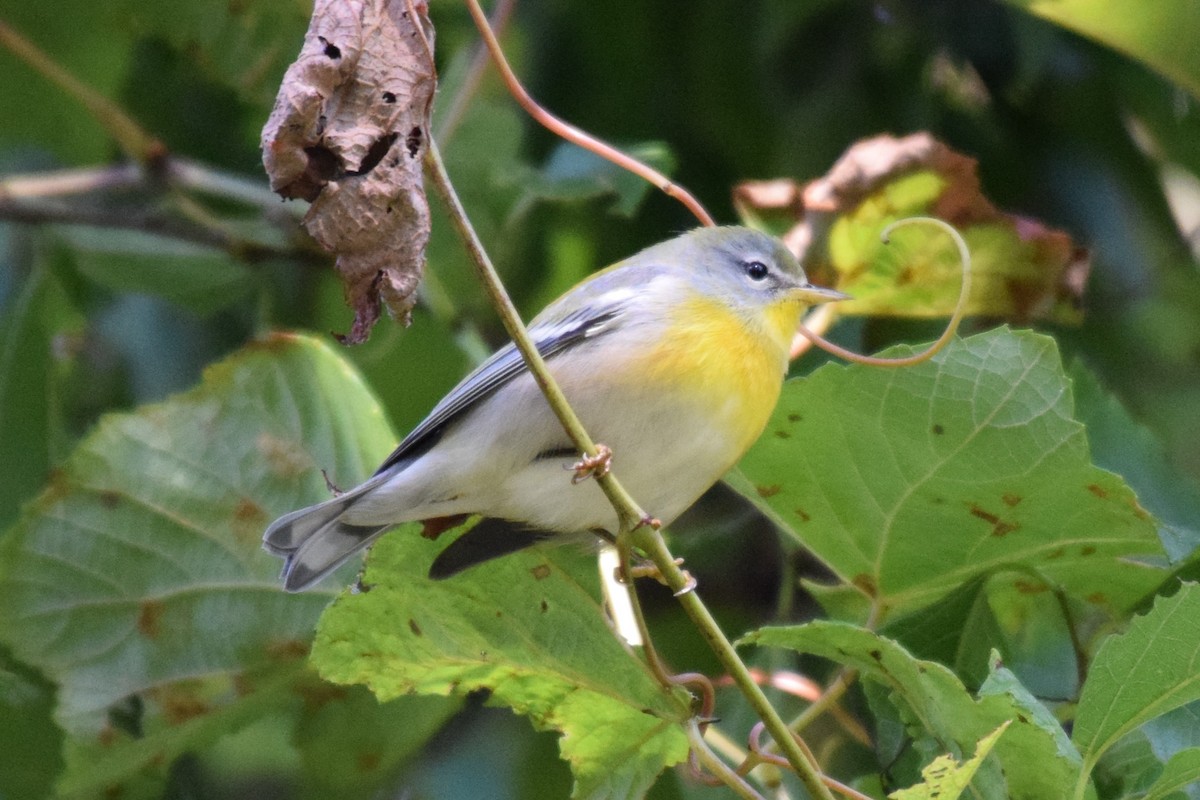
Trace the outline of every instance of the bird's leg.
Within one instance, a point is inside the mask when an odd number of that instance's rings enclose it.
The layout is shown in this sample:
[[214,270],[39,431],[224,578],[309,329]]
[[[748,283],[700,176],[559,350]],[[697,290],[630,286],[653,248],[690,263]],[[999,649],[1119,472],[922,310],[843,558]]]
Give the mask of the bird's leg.
[[[638,564],[630,564],[630,575],[633,579],[646,577],[651,578],[665,586],[670,586],[659,569],[654,563],[647,560],[640,560]],[[681,570],[685,578],[685,585],[673,594],[677,597],[686,594],[694,590],[697,585],[696,579],[686,570]],[[658,519],[648,515],[639,520],[638,527],[645,526],[658,530],[662,527],[662,522]],[[674,558],[675,566],[682,566],[685,561],[681,558]]]
[[603,444],[596,444],[597,452],[595,456],[583,455],[580,460],[569,467],[574,473],[571,480],[572,484],[577,484],[591,477],[599,478],[607,475],[611,468],[612,452],[610,448]]

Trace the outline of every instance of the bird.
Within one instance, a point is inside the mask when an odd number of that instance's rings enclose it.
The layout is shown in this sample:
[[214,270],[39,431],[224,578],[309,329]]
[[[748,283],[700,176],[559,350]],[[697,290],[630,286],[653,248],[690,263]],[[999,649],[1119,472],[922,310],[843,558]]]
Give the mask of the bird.
[[[847,294],[810,284],[798,260],[779,239],[745,226],[701,227],[651,246],[581,281],[544,309],[528,326],[529,335],[590,436],[605,445],[616,477],[643,509],[667,526],[731,469],[762,433],[777,402],[788,367],[790,344],[804,311],[814,304],[847,299]],[[444,579],[476,564],[553,538],[593,534],[611,539],[618,533],[617,514],[594,480],[572,482],[570,472],[580,458],[513,344],[502,347],[459,383],[401,442],[368,480],[334,497],[279,517],[264,531],[264,549],[285,559],[281,579],[287,592],[308,589],[394,526],[422,520],[434,531],[476,514],[483,520],[435,557],[429,575]]]

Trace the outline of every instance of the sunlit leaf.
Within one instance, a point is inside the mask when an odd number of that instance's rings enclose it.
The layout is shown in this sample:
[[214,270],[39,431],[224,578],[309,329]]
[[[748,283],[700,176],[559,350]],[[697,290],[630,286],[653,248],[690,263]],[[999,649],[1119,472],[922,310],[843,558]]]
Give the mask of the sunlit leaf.
[[1200,6],[1189,0],[1165,0],[1139,5],[1135,12],[1122,0],[1006,0],[1011,4],[1097,40],[1144,62],[1190,91],[1195,97],[1200,98],[1200,58],[1190,36],[1180,33],[1200,29]]
[[536,727],[561,732],[560,748],[575,774],[574,796],[592,798],[638,796],[667,767],[686,758],[687,742],[679,723],[689,715],[688,703],[661,688],[643,663],[618,642],[598,603],[593,556],[566,547],[525,552],[488,562],[452,578],[438,581],[426,577],[433,557],[444,546],[422,539],[410,525],[384,537],[373,549],[363,581],[370,591],[344,595],[323,615],[311,659],[325,678],[340,683],[366,683],[382,701],[406,694],[460,694],[486,688],[491,700],[530,717]]
[[978,769],[1010,722],[1004,722],[994,731],[979,741],[974,756],[960,763],[949,756],[940,756],[922,770],[924,783],[888,794],[892,800],[956,800],[966,789]]

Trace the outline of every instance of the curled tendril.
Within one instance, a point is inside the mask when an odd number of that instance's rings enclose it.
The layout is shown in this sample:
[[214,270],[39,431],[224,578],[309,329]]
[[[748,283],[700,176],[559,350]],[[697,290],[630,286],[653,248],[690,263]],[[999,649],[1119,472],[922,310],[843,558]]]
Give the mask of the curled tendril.
[[[965,315],[970,295],[972,273],[970,252],[964,239],[957,229],[943,220],[933,217],[922,216],[900,219],[888,225],[881,234],[882,243],[889,244],[892,231],[899,227],[911,224],[931,224],[941,228],[954,242],[959,252],[963,275],[957,304],[945,329],[939,338],[922,352],[910,356],[890,358],[859,354],[834,344],[801,324],[798,329],[801,334],[814,344],[834,355],[849,361],[878,366],[897,367],[914,365],[930,359],[951,341]],[[798,355],[794,348],[793,355]]]

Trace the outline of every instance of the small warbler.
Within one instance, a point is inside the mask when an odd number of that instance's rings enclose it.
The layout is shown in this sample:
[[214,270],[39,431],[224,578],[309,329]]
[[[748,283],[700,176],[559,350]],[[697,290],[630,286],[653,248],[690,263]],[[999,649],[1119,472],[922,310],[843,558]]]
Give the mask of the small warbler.
[[[667,525],[730,469],[760,435],[778,399],[788,364],[789,347],[803,311],[810,305],[847,297],[839,292],[810,285],[795,257],[777,239],[743,227],[700,228],[653,246],[585,280],[547,307],[529,326],[529,332],[589,434],[612,450],[614,471],[636,502]],[[308,588],[393,526],[412,521],[437,521],[481,514],[484,519],[437,556],[430,573],[443,578],[479,562],[512,552],[554,535],[592,532],[610,537],[617,532],[617,516],[595,481],[573,483],[566,471],[579,456],[511,343],[464,378],[402,442],[371,478],[331,500],[281,516],[264,532],[265,549],[286,559],[282,577],[289,592]]]

